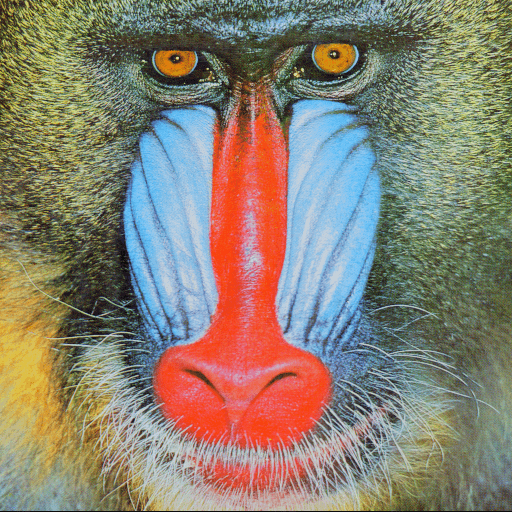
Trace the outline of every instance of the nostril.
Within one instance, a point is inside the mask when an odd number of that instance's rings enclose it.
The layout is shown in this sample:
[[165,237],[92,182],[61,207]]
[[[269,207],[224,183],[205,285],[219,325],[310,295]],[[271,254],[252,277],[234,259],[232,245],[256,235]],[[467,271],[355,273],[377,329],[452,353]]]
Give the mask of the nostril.
[[[196,378],[203,382],[207,386],[217,393],[219,393],[224,400],[226,399],[220,391],[210,380],[203,372],[196,370],[188,369],[184,369],[183,372]],[[277,382],[287,378],[298,378],[298,374],[295,372],[282,372],[270,380],[261,390],[262,391],[267,389]]]
[[185,369],[184,372],[197,378],[203,382],[209,387],[215,391],[217,391],[216,387],[214,385],[202,372],[194,370]]
[[298,377],[298,374],[294,372],[283,372],[272,379],[263,389],[267,389],[268,388],[273,384],[279,381],[289,377]]

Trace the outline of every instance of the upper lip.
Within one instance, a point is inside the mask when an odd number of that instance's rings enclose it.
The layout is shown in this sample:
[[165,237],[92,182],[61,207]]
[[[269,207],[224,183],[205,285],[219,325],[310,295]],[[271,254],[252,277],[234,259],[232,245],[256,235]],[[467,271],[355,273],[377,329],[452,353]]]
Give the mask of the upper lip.
[[293,447],[266,450],[258,447],[248,448],[241,448],[234,445],[216,445],[210,446],[206,443],[199,445],[197,449],[182,459],[183,466],[191,469],[198,478],[212,490],[217,492],[253,495],[257,491],[269,494],[298,491],[306,489],[310,492],[321,492],[319,483],[323,482],[325,486],[334,482],[341,484],[346,482],[344,475],[351,470],[351,465],[358,463],[353,460],[357,449],[357,444],[362,443],[386,413],[384,408],[380,408],[358,423],[344,433],[334,432],[324,438],[313,434],[309,439],[299,442]]

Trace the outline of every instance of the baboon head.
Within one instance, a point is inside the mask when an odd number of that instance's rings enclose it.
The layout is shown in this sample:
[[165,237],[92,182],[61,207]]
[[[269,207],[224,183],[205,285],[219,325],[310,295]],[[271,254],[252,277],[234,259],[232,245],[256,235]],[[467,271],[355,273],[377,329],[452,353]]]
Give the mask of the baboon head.
[[5,477],[7,506],[46,506],[53,492],[60,506],[171,509],[360,508],[395,507],[493,507],[509,493],[511,271],[512,181],[510,175],[510,8],[501,1],[452,0],[178,1],[97,0],[24,2],[0,0],[0,229],[3,299],[0,329],[8,403],[3,412],[25,441],[8,442],[0,453],[0,464],[28,453],[15,478]]

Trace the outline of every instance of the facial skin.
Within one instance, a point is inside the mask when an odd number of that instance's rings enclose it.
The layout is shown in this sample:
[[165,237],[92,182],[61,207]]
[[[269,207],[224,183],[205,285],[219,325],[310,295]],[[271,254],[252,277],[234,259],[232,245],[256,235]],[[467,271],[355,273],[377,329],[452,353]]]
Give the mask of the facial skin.
[[[4,508],[292,509],[411,508],[509,508],[511,283],[510,78],[510,14],[503,2],[450,1],[166,2],[105,1],[15,2],[0,0],[0,325],[3,435],[0,446],[0,502]],[[319,44],[350,44],[359,60],[345,73],[325,73],[313,58]],[[168,79],[154,67],[156,51],[197,51],[199,61],[189,76]]]

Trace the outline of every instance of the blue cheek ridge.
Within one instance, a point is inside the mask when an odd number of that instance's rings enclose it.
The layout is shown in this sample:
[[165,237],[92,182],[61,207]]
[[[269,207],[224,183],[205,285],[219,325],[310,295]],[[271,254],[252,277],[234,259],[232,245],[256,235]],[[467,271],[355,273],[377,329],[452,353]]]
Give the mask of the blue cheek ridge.
[[375,157],[367,141],[368,130],[359,123],[353,110],[343,104],[320,100],[305,100],[294,104],[289,132],[290,160],[288,178],[289,182],[287,251],[280,281],[277,302],[280,321],[288,341],[296,345],[308,345],[310,341],[319,342],[334,341],[345,331],[358,312],[374,256],[380,197],[379,177],[373,169]]
[[216,115],[213,109],[201,107],[162,112],[164,119],[153,122],[152,131],[142,135],[140,142],[140,158],[132,166],[132,176],[125,207],[125,234],[134,288],[146,329],[154,340],[168,340],[178,343],[200,335],[208,326],[210,317],[214,313],[217,296],[209,250],[209,220],[211,197],[211,179],[213,144],[213,131]]

